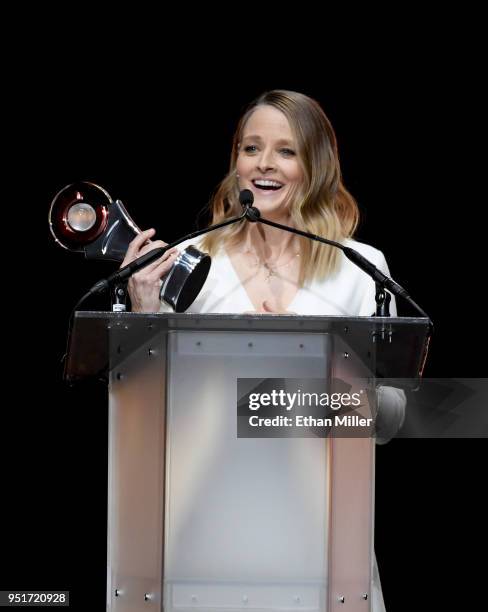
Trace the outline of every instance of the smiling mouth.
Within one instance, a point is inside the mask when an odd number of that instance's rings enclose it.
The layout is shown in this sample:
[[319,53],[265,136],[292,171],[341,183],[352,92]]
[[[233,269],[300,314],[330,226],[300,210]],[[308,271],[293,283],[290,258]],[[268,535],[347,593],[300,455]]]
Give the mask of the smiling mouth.
[[270,180],[255,179],[252,182],[255,187],[260,190],[265,191],[277,191],[283,187],[282,183],[276,181]]

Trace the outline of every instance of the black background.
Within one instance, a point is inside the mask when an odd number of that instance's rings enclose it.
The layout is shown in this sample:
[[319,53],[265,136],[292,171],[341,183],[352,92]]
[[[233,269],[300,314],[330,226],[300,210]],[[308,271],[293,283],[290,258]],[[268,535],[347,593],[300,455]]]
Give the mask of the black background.
[[[430,37],[430,32],[413,30],[393,49],[394,33],[374,50],[358,45],[353,59],[338,66],[337,56],[345,57],[344,45],[309,53],[324,60],[290,62],[290,45],[249,46],[226,38],[217,39],[217,54],[208,60],[199,58],[205,39],[191,49],[190,60],[182,60],[188,49],[161,43],[136,56],[133,41],[86,30],[83,48],[74,51],[74,33],[56,34],[40,57],[32,47],[28,60],[13,71],[12,111],[4,116],[4,129],[12,136],[8,156],[13,168],[6,181],[13,189],[5,205],[4,304],[7,308],[4,332],[4,395],[1,436],[1,589],[70,589],[73,609],[104,610],[106,565],[107,410],[105,388],[92,383],[69,389],[60,380],[69,311],[85,289],[114,269],[109,263],[89,262],[54,245],[47,226],[48,207],[56,192],[67,184],[82,179],[94,181],[122,200],[140,228],[154,227],[167,242],[195,228],[197,215],[227,170],[233,128],[245,105],[262,91],[274,88],[296,89],[319,100],[336,129],[345,183],[361,205],[362,221],[357,238],[384,251],[392,274],[429,313],[437,327],[425,376],[486,376],[480,320],[484,317],[484,187],[480,53],[475,32],[461,51],[455,35]],[[397,440],[377,449],[376,504],[376,551],[388,611],[477,606],[481,601],[481,570],[486,543],[486,440]],[[243,57],[234,56],[235,47],[244,46]],[[105,300],[97,300],[90,307],[107,307]],[[103,54],[96,47],[104,37]]]

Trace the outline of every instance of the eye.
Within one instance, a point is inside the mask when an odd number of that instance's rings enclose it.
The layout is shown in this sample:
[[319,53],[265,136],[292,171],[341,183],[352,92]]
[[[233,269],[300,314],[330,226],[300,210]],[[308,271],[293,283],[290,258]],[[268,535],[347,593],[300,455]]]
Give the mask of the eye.
[[293,149],[285,148],[283,148],[279,150],[281,154],[287,156],[293,156],[295,155],[295,151],[291,150]]
[[257,149],[256,145],[247,145],[244,147],[244,151],[247,153],[253,153],[257,151]]

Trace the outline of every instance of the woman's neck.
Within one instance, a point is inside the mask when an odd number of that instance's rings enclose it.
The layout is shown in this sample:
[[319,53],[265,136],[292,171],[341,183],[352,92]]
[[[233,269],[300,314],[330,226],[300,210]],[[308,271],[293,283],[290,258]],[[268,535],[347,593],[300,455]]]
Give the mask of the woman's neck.
[[[284,257],[289,255],[291,251],[298,251],[298,246],[297,237],[292,233],[256,222],[248,224],[246,234],[244,238],[244,246],[246,250],[251,250],[263,261],[269,261],[274,262]],[[291,225],[290,217],[277,220],[275,221],[285,225]]]

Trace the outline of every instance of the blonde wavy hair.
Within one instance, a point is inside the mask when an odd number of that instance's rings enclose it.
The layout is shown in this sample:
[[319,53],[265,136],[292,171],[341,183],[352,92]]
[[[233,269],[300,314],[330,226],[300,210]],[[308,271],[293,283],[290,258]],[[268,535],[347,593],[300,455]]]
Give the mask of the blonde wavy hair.
[[[209,205],[211,213],[211,225],[242,213],[239,201],[239,188],[236,173],[236,163],[243,131],[248,119],[259,106],[268,105],[278,109],[287,117],[297,145],[297,158],[302,167],[304,179],[289,206],[291,221],[294,227],[337,241],[353,236],[359,222],[359,210],[355,200],[343,185],[338,154],[336,137],[332,126],[319,104],[308,96],[293,91],[273,90],[263,94],[250,104],[239,121],[233,140],[229,172],[218,187]],[[341,255],[337,248],[300,238],[301,267],[299,281],[302,285],[314,279],[321,280],[335,273],[338,267]],[[242,222],[205,235],[201,247],[211,255],[215,255],[221,245],[235,246],[245,238],[246,222]]]

